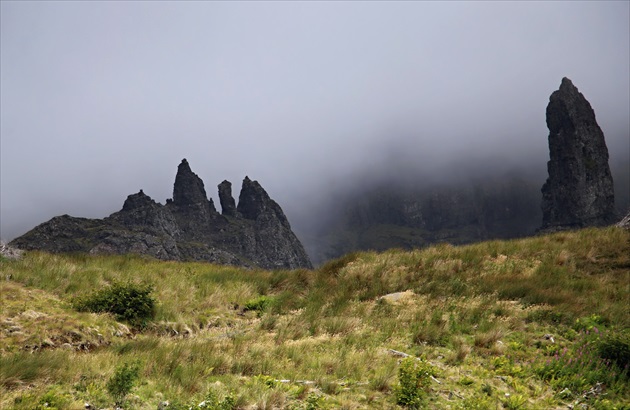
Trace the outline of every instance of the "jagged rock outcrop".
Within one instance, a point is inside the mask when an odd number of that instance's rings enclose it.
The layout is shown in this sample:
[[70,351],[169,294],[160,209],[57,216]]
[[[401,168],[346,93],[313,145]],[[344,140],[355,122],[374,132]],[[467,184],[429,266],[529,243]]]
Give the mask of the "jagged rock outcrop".
[[271,269],[284,268],[308,268],[312,266],[303,246],[293,232],[280,206],[272,200],[258,182],[245,178],[238,207],[232,197],[230,182],[224,181],[218,186],[223,215],[217,212],[211,199],[207,198],[203,182],[191,169],[185,158],[178,167],[172,198],[164,205],[156,202],[142,191],[128,196],[121,210],[103,219],[77,218],[65,215],[51,219],[11,242],[12,246],[27,250],[37,249],[53,252],[68,252],[111,253],[119,254],[132,253],[145,254],[162,260],[196,260]]
[[222,214],[228,216],[238,216],[237,212],[236,205],[235,201],[232,195],[231,185],[232,185],[229,181],[225,180],[220,184],[218,186],[218,190],[220,202],[222,210]]
[[614,189],[612,177],[608,162],[609,156],[603,133],[597,123],[593,109],[589,103],[568,78],[563,78],[559,89],[551,94],[546,113],[546,120],[549,131],[549,141],[550,159],[548,163],[549,176],[542,188],[543,199],[542,204],[543,217],[542,230],[547,231],[577,228],[588,226],[601,226],[611,224],[616,221],[614,198]]
[[20,250],[12,247],[7,244],[3,241],[0,240],[0,257],[13,260],[19,259],[22,257],[23,251]]
[[252,181],[246,176],[243,181],[237,208],[238,213],[253,226],[252,236],[248,237],[248,241],[241,242],[247,254],[255,255],[256,259],[270,263],[275,259],[280,258],[287,261],[293,266],[304,260],[309,260],[308,256],[302,246],[298,247],[291,245],[299,240],[292,231],[289,223],[280,206],[274,201],[269,196],[257,181]]

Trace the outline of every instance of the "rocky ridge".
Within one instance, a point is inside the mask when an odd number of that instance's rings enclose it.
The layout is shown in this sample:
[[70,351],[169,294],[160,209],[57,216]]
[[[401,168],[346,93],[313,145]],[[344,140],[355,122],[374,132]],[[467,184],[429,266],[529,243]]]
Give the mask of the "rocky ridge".
[[172,198],[163,205],[155,201],[142,191],[128,196],[121,210],[103,219],[78,218],[66,215],[56,217],[36,227],[24,235],[13,240],[9,245],[26,250],[42,250],[52,252],[86,252],[94,254],[120,254],[131,253],[147,255],[164,260],[196,260],[269,269],[312,268],[311,263],[299,239],[295,236],[285,215],[280,207],[257,182],[245,177],[237,206],[231,194],[231,183],[225,180],[218,186],[222,213],[217,211],[212,200],[207,197],[203,181],[193,172],[185,158],[178,167]]

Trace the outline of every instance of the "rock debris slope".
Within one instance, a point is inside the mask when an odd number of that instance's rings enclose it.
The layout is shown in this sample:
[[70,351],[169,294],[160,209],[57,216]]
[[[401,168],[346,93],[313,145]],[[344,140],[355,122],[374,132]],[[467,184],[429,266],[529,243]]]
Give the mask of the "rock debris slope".
[[88,252],[94,254],[112,253],[117,254],[133,253],[142,254],[165,260],[196,260],[269,269],[312,268],[311,263],[300,241],[293,232],[287,219],[279,205],[271,199],[258,182],[245,178],[241,189],[238,206],[232,196],[230,182],[224,181],[218,186],[222,213],[217,211],[212,200],[207,197],[203,181],[192,170],[185,158],[179,165],[173,191],[173,197],[164,205],[156,202],[142,191],[128,196],[121,210],[103,219],[76,218],[66,215],[55,217],[12,241],[11,246],[27,250],[42,250],[52,252]]

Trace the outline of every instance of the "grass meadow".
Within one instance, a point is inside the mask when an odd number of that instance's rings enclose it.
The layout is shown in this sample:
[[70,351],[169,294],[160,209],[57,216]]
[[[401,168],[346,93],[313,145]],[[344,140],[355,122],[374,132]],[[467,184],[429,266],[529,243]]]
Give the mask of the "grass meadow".
[[[56,255],[29,251],[19,260],[0,259],[0,409],[83,409],[88,402],[92,408],[163,409],[365,409],[428,408],[439,409],[560,409],[571,408],[630,409],[630,231],[612,227],[559,233],[509,241],[492,241],[464,246],[439,245],[416,250],[352,253],[314,270],[266,271],[199,263],[165,262],[134,256]],[[152,319],[138,327],[111,314],[77,311],[75,301],[118,282],[150,287],[155,303]],[[118,401],[112,391],[113,379],[129,387]],[[137,371],[130,380],[114,378],[132,364]]]

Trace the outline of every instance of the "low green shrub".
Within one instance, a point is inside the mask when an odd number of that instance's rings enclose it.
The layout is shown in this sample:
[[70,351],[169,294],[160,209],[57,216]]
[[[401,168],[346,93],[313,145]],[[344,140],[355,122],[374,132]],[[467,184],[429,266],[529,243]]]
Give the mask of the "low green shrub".
[[600,357],[605,360],[608,360],[617,366],[620,371],[627,377],[629,376],[630,358],[630,329],[623,332],[609,332],[603,335],[598,341],[598,352]]
[[63,409],[68,408],[72,400],[72,396],[68,393],[63,391],[63,390],[60,386],[52,385],[47,391],[44,395],[40,397],[38,403],[32,408],[35,410],[59,410]]
[[[227,395],[220,400],[218,395],[214,390],[210,390],[206,395],[205,399],[200,403],[196,407],[200,409],[225,410],[231,410],[235,408],[236,404],[234,397],[230,394]],[[191,408],[195,408],[194,404]]]
[[431,376],[436,376],[436,371],[434,367],[424,360],[411,357],[407,357],[401,361],[398,376],[399,383],[395,389],[397,404],[401,405],[408,408],[417,409],[422,407],[426,400],[427,396],[427,391],[431,381]]
[[246,311],[253,311],[257,312],[261,314],[270,306],[273,300],[271,297],[262,295],[256,298],[248,300],[245,304],[244,309]]
[[629,371],[628,362],[630,355],[630,339],[626,332],[602,331],[593,326],[590,330],[582,331],[571,345],[562,349],[552,349],[544,359],[540,360],[534,367],[535,371],[542,379],[550,382],[552,386],[558,389],[568,389],[572,391],[585,391],[599,383],[604,384],[609,391],[627,391]]
[[524,396],[519,394],[513,395],[507,396],[502,400],[503,408],[510,410],[518,410],[523,409],[528,399]]
[[146,326],[147,322],[155,317],[156,300],[151,295],[153,288],[151,285],[141,285],[130,283],[126,283],[114,282],[110,287],[97,291],[85,296],[76,298],[72,301],[72,305],[76,310],[96,313],[111,313],[115,315],[118,320],[126,321],[134,326],[141,327]]
[[109,393],[114,400],[117,406],[122,406],[126,396],[128,395],[134,386],[139,376],[139,363],[126,363],[116,369],[114,375],[109,380],[106,387]]
[[609,324],[609,321],[601,316],[596,314],[592,314],[589,316],[583,317],[576,319],[574,326],[575,331],[591,331],[595,328],[600,330],[604,327]]

